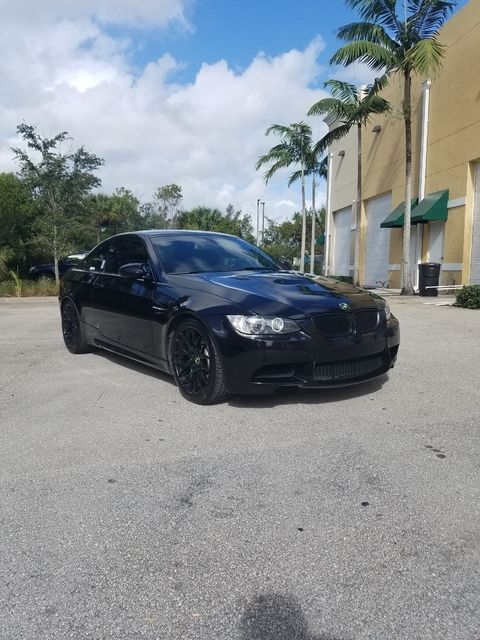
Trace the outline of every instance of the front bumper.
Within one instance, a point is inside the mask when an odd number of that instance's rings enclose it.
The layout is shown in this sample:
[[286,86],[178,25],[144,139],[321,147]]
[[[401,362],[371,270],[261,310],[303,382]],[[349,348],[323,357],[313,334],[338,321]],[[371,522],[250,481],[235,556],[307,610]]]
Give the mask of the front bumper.
[[399,322],[392,315],[388,321],[384,320],[375,332],[368,334],[326,338],[319,336],[307,320],[302,326],[302,331],[286,336],[259,337],[242,337],[233,330],[226,319],[217,318],[211,327],[222,355],[224,379],[227,391],[234,394],[269,394],[282,387],[311,388],[315,389],[347,386],[371,380],[384,375],[395,363],[400,341]]

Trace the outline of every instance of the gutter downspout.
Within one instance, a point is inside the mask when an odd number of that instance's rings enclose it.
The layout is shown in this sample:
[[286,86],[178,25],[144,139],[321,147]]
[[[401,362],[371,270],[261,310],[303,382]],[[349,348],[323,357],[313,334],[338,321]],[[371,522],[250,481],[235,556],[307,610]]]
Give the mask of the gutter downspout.
[[[423,90],[421,132],[419,175],[418,200],[421,202],[425,196],[427,159],[429,116],[430,89],[432,82],[429,78],[422,83]],[[423,248],[422,244],[423,234],[423,226],[417,223],[415,255],[418,264],[420,262]],[[419,286],[418,277],[418,267],[415,272],[414,282],[414,286],[417,291]]]
[[324,256],[324,275],[329,276],[329,262],[330,240],[331,207],[332,177],[333,153],[328,153],[327,178],[327,201],[326,212],[325,233]]

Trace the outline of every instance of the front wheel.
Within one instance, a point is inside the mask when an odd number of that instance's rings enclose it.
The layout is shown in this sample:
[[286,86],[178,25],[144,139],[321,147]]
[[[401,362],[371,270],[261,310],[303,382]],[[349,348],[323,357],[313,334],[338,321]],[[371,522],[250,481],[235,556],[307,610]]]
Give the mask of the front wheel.
[[75,354],[86,353],[92,349],[85,340],[84,337],[78,312],[74,303],[70,300],[66,300],[63,304],[61,310],[62,329],[65,346],[70,352]]
[[195,403],[204,405],[218,403],[226,397],[223,372],[219,353],[214,343],[201,323],[192,318],[181,322],[174,330],[170,348],[170,360],[174,377],[180,392],[187,399]]

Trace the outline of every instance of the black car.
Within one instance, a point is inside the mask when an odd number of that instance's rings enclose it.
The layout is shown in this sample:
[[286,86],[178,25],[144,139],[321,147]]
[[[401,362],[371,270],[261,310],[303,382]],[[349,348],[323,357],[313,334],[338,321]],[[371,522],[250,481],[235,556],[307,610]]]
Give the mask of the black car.
[[311,277],[281,269],[269,255],[244,240],[225,234],[195,231],[151,230],[114,236],[98,245],[84,260],[66,272],[61,284],[60,301],[64,341],[71,353],[81,353],[97,347],[131,358],[172,374],[183,396],[200,404],[219,402],[229,393],[240,394],[270,393],[282,387],[320,388],[342,386],[366,381],[385,374],[394,364],[399,346],[399,324],[382,298],[350,285],[322,277]]
[[[54,263],[44,263],[46,264],[37,265],[29,269],[29,277],[33,280],[39,280],[40,278],[55,279],[55,268]],[[84,252],[80,253],[72,254],[61,259],[58,264],[59,274],[61,278],[68,269],[77,264],[85,258],[88,252]]]

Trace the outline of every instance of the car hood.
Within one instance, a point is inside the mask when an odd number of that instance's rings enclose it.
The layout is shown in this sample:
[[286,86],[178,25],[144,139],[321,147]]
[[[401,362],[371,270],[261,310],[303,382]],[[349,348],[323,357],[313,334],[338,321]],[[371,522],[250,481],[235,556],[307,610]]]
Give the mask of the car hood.
[[341,305],[347,305],[353,310],[361,308],[379,306],[380,298],[349,284],[321,276],[309,277],[293,272],[248,272],[193,274],[186,276],[175,276],[184,279],[183,285],[189,288],[215,295],[248,308],[252,312],[264,315],[286,314],[290,317],[311,316],[325,311],[341,309]]

